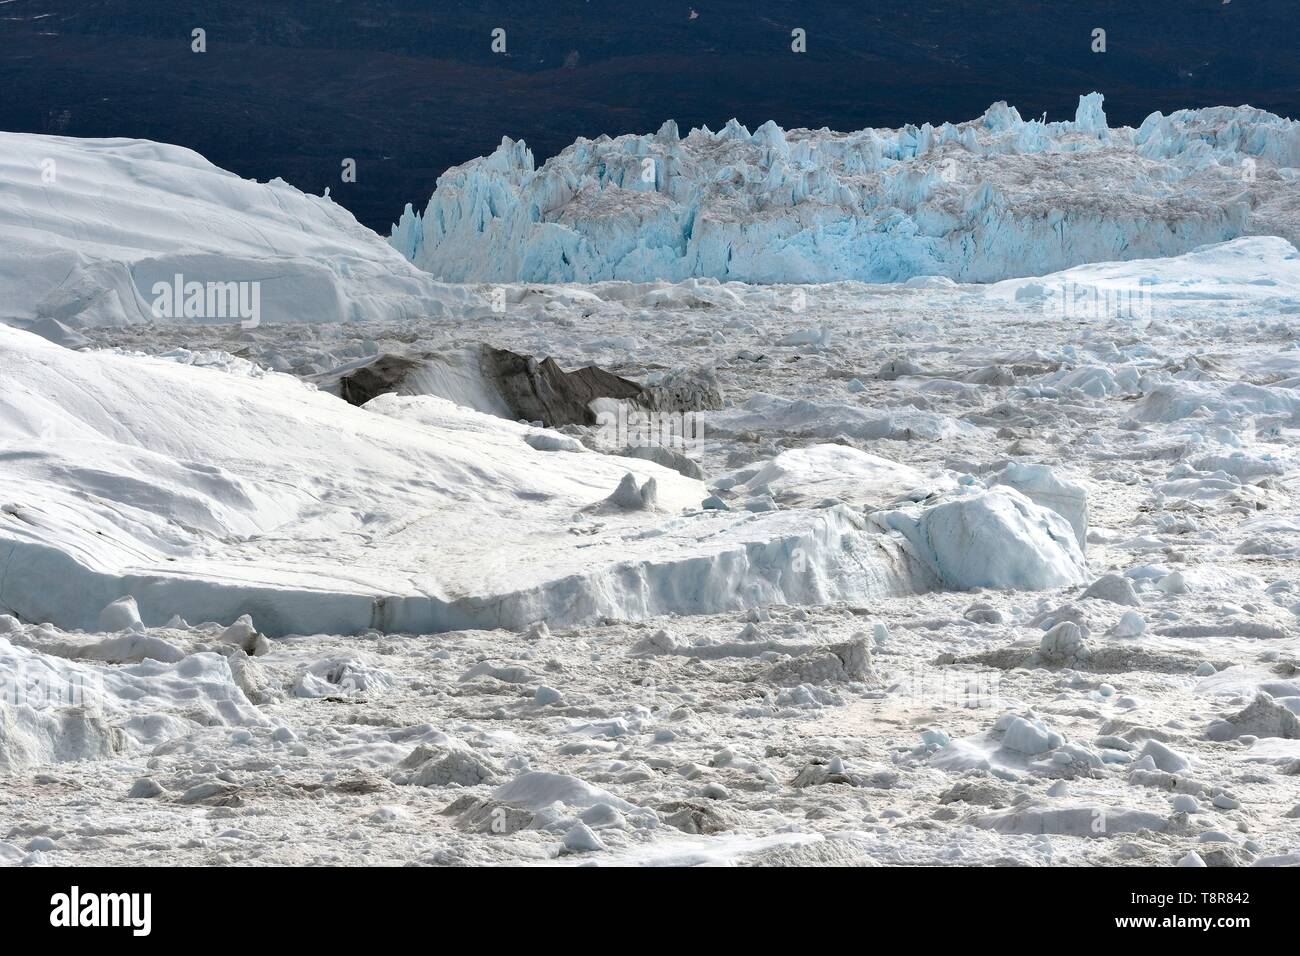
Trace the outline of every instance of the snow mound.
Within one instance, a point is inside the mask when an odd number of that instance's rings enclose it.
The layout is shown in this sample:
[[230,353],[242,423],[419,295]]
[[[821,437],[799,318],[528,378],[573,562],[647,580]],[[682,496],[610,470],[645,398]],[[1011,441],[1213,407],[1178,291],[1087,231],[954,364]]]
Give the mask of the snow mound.
[[1003,102],[968,123],[848,132],[784,130],[769,120],[753,132],[732,119],[720,132],[696,128],[683,138],[671,120],[655,134],[580,139],[538,168],[525,144],[505,138],[495,152],[443,173],[422,216],[408,205],[389,237],[393,246],[422,269],[448,281],[582,282],[703,277],[751,282],[903,281],[928,275],[978,283],[1048,273],[1089,262],[1173,255],[1245,235],[1300,237],[1300,205],[1292,170],[1300,165],[1300,124],[1247,106],[1154,113],[1138,128],[1108,128],[1100,94],[1082,96],[1073,122],[1026,121]]
[[1009,486],[1019,491],[1036,504],[1055,512],[1067,520],[1072,528],[1081,551],[1086,550],[1088,523],[1087,490],[1081,483],[1060,477],[1046,465],[1015,462],[1008,465],[993,477],[993,481],[997,484]]
[[845,445],[817,444],[801,448],[787,450],[763,462],[736,470],[714,482],[712,487],[729,490],[743,484],[753,493],[769,493],[782,503],[816,503],[829,497],[851,502],[873,499],[888,500],[932,482],[916,469]]
[[[0,207],[0,292],[6,320],[31,321],[44,336],[70,344],[66,325],[127,325],[154,321],[160,282],[170,290],[181,276],[182,309],[177,313],[175,294],[165,293],[167,318],[182,322],[251,322],[251,312],[208,297],[208,284],[247,283],[245,304],[251,307],[255,288],[258,322],[321,322],[395,320],[441,313],[472,298],[468,291],[438,286],[327,197],[308,196],[279,179],[264,183],[243,179],[180,147],[133,139],[83,139],[0,132],[0,180],[5,181],[6,200]],[[203,285],[202,307],[185,292],[188,282]]]
[[197,653],[172,663],[148,660],[135,664],[105,667],[44,654],[0,638],[0,772],[41,764],[106,758],[132,748],[155,745],[183,730],[209,726],[256,726],[268,723],[238,687],[226,658],[214,653]]
[[[1251,236],[1197,247],[1183,254],[1157,258],[1125,257],[1123,261],[1089,263],[1033,279],[1012,279],[992,284],[986,291],[991,298],[1022,302],[1071,290],[1077,304],[1090,301],[1120,303],[1124,295],[1142,294],[1143,300],[1130,300],[1133,313],[1147,304],[1204,302],[1208,304],[1273,297],[1292,299],[1300,295],[1300,254],[1294,244],[1297,237],[1290,233],[1291,241],[1275,236]],[[1126,377],[1119,385],[1126,390],[1133,390],[1131,367],[1111,367],[1111,371]],[[1059,381],[1066,386],[1075,384],[1063,375]]]
[[979,587],[1039,590],[1087,583],[1087,566],[1070,523],[1054,511],[1036,504],[1012,487],[996,486],[990,490],[961,497],[923,509],[911,508],[875,513],[870,518],[880,526],[900,533],[946,589],[966,590]]
[[28,706],[0,703],[0,772],[10,773],[30,766],[69,761],[101,759],[109,757],[125,748],[123,735],[110,726],[103,716],[77,708],[49,711]]
[[529,771],[521,774],[496,789],[494,793],[495,800],[525,809],[540,811],[556,803],[573,808],[584,809],[603,804],[624,812],[643,813],[642,809],[603,789],[569,774]]
[[[846,507],[756,514],[701,511],[704,485],[651,462],[584,451],[540,451],[526,440],[538,430],[427,396],[382,395],[360,409],[282,374],[251,377],[159,358],[66,350],[27,332],[0,326],[0,449],[8,456],[0,481],[0,612],[71,628],[94,629],[105,606],[129,595],[144,626],[159,626],[173,617],[227,624],[248,613],[263,634],[353,633],[371,628],[425,633],[469,627],[524,627],[542,619],[555,626],[674,613],[705,613],[773,603],[823,603],[895,596],[935,586],[927,569]],[[653,481],[655,510],[596,508],[630,473],[639,490]]]

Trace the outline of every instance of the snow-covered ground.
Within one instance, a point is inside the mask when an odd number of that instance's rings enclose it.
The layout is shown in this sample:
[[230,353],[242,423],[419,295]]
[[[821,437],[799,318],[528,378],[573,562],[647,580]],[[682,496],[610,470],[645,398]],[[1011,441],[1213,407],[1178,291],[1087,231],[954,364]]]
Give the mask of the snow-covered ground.
[[[90,308],[54,313],[12,250],[101,248],[108,271],[134,263],[145,229],[109,248],[103,217],[62,235],[6,220],[0,272],[17,303],[0,329],[0,862],[31,863],[1170,864],[1300,864],[1300,347],[1300,253],[1285,239],[1267,235],[979,286],[932,276],[897,284],[749,285],[708,280],[443,286],[361,230],[354,255],[404,284],[394,301],[328,251],[305,249],[309,232],[348,246],[346,214],[285,187],[238,183],[192,157],[197,173],[131,172],[189,197],[206,178],[248,198],[240,217],[278,220],[287,233],[247,257],[320,259],[341,301],[397,304],[322,318],[311,309],[260,323],[171,322]],[[686,456],[621,454],[624,407],[604,399],[600,421],[549,429],[504,418],[486,380],[453,363],[483,343],[698,396]],[[410,357],[435,370],[358,408],[313,385],[383,354]],[[210,254],[238,259],[200,210],[171,239],[173,257],[216,235]],[[35,136],[31,151],[57,147],[83,159],[94,146]],[[300,210],[291,229],[267,203]]]

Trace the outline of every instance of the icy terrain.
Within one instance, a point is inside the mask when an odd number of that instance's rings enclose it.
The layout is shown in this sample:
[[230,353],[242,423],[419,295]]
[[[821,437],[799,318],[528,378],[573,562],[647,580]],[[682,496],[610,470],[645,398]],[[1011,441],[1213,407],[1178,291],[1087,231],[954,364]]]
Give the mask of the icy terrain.
[[[247,184],[170,147],[27,137],[25,157],[59,148],[95,199],[61,197],[58,181],[1,210],[0,267],[7,303],[0,329],[0,863],[847,864],[1300,864],[1300,347],[1300,254],[1284,237],[1251,235],[1151,259],[1106,262],[977,286],[934,276],[896,284],[752,285],[711,280],[462,286],[438,284],[328,203],[277,185]],[[253,327],[207,315],[158,320],[133,269],[156,256],[175,272],[199,250],[222,282],[250,261],[311,277],[294,306]],[[551,357],[563,374],[596,363],[637,397],[595,399],[590,419],[552,427],[517,419],[514,386],[485,365],[487,349],[507,350],[533,374]],[[1239,146],[1259,158],[1260,183],[1292,176],[1279,121],[1176,154]],[[692,430],[666,448],[629,427],[644,403]],[[120,295],[73,294],[70,312],[46,309],[64,279],[93,294],[99,274],[125,276]],[[145,208],[129,213],[131,193],[171,226],[153,251]],[[43,256],[63,257],[58,277],[23,268]]]
[[[835,863],[1300,863],[1300,657],[1296,446],[1300,443],[1300,256],[1283,240],[1259,238],[1162,259],[997,285],[760,287],[711,283],[508,288],[504,314],[487,299],[456,319],[343,326],[89,329],[97,341],[129,352],[67,352],[20,331],[4,331],[6,367],[4,539],[23,551],[5,564],[5,602],[66,594],[31,621],[69,615],[61,626],[0,618],[0,657],[47,700],[1,704],[0,854],[12,862]],[[704,480],[598,451],[599,427],[546,430],[455,407],[433,395],[382,396],[359,410],[296,380],[377,353],[451,352],[480,341],[557,357],[566,369],[592,360],[634,380],[711,375],[724,397],[695,452]],[[565,576],[576,602],[610,598],[595,619],[550,604],[518,631],[447,619],[330,637],[308,622],[353,595],[413,585],[429,607],[461,588],[506,608],[525,584]],[[814,593],[833,552],[872,541],[908,558],[887,589]],[[1147,283],[1149,315],[1113,318],[1059,314],[1043,291],[1069,282],[1096,289]],[[685,548],[701,549],[672,591],[687,607],[638,604],[659,593],[642,574]],[[601,504],[626,471],[659,483],[658,511],[610,510]],[[734,541],[749,539],[731,591],[708,583]],[[840,537],[803,537],[807,561],[790,562],[778,542],[821,523]],[[780,588],[747,609],[745,573]],[[102,624],[82,619],[127,589],[140,601],[109,606]],[[594,559],[567,566],[567,552],[590,544]],[[210,604],[237,584],[247,603]],[[705,494],[731,510],[701,510]]]
[[[250,611],[268,633],[378,629],[429,632],[468,626],[567,625],[652,614],[705,612],[767,603],[867,599],[933,587],[932,558],[919,562],[846,508],[756,514],[703,509],[704,484],[649,461],[598,454],[575,440],[463,408],[438,397],[383,395],[358,410],[295,379],[231,359],[221,367],[195,367],[193,352],[155,358],[73,352],[28,333],[0,326],[0,439],[13,453],[0,480],[1,526],[0,607],[27,619],[92,628],[105,604],[130,595],[146,624],[162,624],[174,616],[227,622]],[[653,490],[631,504],[611,499],[624,479]],[[990,521],[992,535],[1017,531]],[[1048,541],[1049,560],[1063,546]],[[1012,572],[1012,583],[1034,570]]]
[[505,139],[494,153],[445,172],[421,216],[408,205],[392,232],[391,244],[419,267],[447,281],[579,282],[707,277],[748,282],[889,282],[930,275],[975,283],[1049,273],[1083,263],[1182,254],[1200,245],[1253,234],[1300,238],[1300,124],[1250,107],[1189,110],[1149,116],[1138,129],[1108,127],[1100,94],[1082,95],[1074,121],[1026,120],[1003,102],[969,123],[849,132],[783,130],[770,121],[752,132],[733,120],[716,133],[704,128],[682,136],[670,120],[656,134],[581,139],[538,168],[524,143]]
[[280,180],[264,183],[239,178],[186,148],[140,140],[118,139],[92,140],[0,132],[0,179],[4,189],[0,210],[0,321],[74,325],[149,323],[160,317],[217,322],[230,321],[231,316],[194,309],[165,316],[155,314],[156,283],[199,283],[258,282],[260,321],[322,322],[392,320],[435,314],[462,300],[455,288],[435,285],[329,198],[309,196]]

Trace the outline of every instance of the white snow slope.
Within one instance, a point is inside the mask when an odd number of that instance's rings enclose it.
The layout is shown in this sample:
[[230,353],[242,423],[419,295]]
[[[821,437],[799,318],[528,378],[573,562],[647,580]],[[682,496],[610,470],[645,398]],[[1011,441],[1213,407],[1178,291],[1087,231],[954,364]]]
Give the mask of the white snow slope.
[[[190,620],[227,622],[251,612],[263,633],[348,633],[369,628],[429,632],[469,626],[520,627],[541,619],[556,625],[666,613],[702,612],[778,601],[808,602],[875,597],[925,589],[934,582],[895,540],[866,532],[863,518],[846,508],[759,514],[700,511],[704,485],[652,463],[591,453],[576,442],[526,440],[542,431],[476,412],[438,398],[382,396],[360,410],[293,378],[231,360],[227,368],[197,367],[189,354],[160,358],[68,350],[21,330],[0,326],[0,610],[66,627],[94,627],[108,602],[132,594],[146,624],[161,624],[177,614]],[[624,511],[605,500],[627,474],[657,483],[656,509]]]
[[1108,128],[1099,93],[1081,97],[1074,121],[1025,120],[1003,102],[969,123],[849,132],[784,130],[769,121],[752,133],[733,119],[719,132],[695,129],[683,138],[671,120],[655,134],[581,139],[537,169],[526,145],[505,138],[496,152],[445,172],[421,217],[408,204],[389,241],[418,266],[447,281],[580,282],[704,277],[751,282],[899,281],[926,274],[979,283],[1052,272],[1084,263],[1182,254],[1200,245],[1253,234],[1300,237],[1300,124],[1250,107],[1219,107],[1150,115],[1139,128]]
[[[0,251],[0,322],[55,320],[72,325],[122,325],[154,321],[155,283],[182,280],[201,283],[258,282],[261,322],[334,322],[436,315],[464,298],[460,291],[436,285],[330,199],[307,195],[278,179],[262,184],[218,168],[193,151],[181,147],[131,139],[81,139],[0,132]],[[226,315],[191,315],[192,322],[231,320]]]

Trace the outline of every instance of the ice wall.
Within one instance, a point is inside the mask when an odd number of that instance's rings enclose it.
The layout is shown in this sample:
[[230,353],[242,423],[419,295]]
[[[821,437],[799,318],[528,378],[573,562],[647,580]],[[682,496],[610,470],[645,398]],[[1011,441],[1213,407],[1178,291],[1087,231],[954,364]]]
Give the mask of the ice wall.
[[526,145],[505,138],[496,152],[445,172],[422,216],[407,206],[389,241],[414,264],[446,281],[642,281],[704,277],[752,282],[898,281],[925,274],[979,282],[1050,272],[1089,262],[1173,255],[1250,233],[1299,237],[1300,124],[1250,107],[1201,109],[1149,116],[1139,129],[1108,127],[1101,94],[1082,96],[1073,121],[1026,120],[1003,102],[969,123],[851,132],[784,130],[769,121],[752,132],[734,120],[716,133],[704,127],[682,137],[671,120],[655,134],[581,139],[537,169]]

